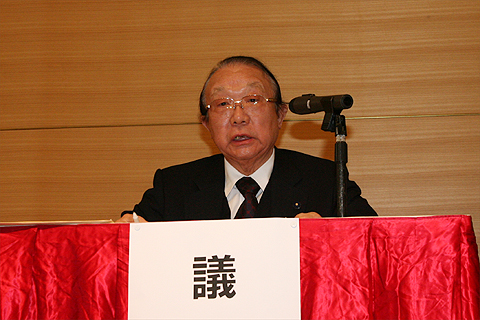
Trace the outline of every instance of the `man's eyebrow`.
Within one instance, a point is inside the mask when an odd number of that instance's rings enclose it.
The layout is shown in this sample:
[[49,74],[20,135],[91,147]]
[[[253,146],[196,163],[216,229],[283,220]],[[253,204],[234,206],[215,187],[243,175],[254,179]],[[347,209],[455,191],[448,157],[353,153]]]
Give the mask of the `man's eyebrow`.
[[[246,87],[253,88],[257,88],[264,89],[264,88],[263,84],[259,81],[254,81],[256,82],[252,82],[246,85]],[[225,87],[221,86],[219,87],[214,87],[213,89],[213,93],[219,92],[225,90]]]
[[260,81],[257,81],[250,83],[246,86],[251,88],[255,88],[266,89],[263,87],[263,83],[260,82]]
[[258,81],[257,81],[255,82],[254,82],[247,84],[247,87],[257,87],[263,89],[264,87],[262,83]]
[[219,92],[224,90],[224,89],[223,85],[222,87],[214,87],[213,89],[213,93]]

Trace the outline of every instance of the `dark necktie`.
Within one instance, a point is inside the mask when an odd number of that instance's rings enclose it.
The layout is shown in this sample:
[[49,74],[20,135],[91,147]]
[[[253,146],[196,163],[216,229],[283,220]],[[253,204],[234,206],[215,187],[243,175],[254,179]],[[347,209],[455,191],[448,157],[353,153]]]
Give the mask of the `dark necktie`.
[[244,177],[235,182],[238,189],[244,197],[245,199],[244,201],[238,210],[235,219],[244,218],[251,218],[255,216],[256,211],[258,204],[257,200],[256,195],[260,189],[259,185],[255,181],[255,180],[249,177]]

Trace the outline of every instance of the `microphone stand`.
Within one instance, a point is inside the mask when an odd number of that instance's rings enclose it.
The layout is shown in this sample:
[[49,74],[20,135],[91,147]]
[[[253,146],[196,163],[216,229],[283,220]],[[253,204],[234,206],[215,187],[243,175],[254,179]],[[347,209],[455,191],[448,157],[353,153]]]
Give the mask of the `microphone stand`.
[[346,193],[347,171],[346,165],[348,161],[346,137],[347,134],[345,117],[339,113],[342,111],[334,108],[330,112],[326,111],[322,126],[322,130],[326,131],[335,132],[336,137],[335,150],[336,176],[337,206],[336,208],[338,217],[342,217],[346,216]]

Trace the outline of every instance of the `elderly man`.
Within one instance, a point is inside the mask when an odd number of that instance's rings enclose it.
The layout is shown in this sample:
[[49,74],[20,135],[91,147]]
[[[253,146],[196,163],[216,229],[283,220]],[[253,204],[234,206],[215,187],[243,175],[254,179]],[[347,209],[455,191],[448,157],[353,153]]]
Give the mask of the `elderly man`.
[[[141,221],[199,220],[259,217],[291,217],[308,218],[331,217],[336,215],[335,164],[331,161],[288,150],[275,148],[275,144],[287,111],[287,105],[283,102],[279,85],[272,73],[259,61],[250,57],[236,56],[220,61],[207,78],[200,96],[200,109],[203,124],[210,133],[221,154],[197,160],[192,162],[158,170],[155,175],[153,188],[146,191],[140,203],[133,208]],[[347,182],[347,216],[377,215],[362,196],[360,188],[352,181]],[[132,212],[124,212],[119,222],[133,222]]]

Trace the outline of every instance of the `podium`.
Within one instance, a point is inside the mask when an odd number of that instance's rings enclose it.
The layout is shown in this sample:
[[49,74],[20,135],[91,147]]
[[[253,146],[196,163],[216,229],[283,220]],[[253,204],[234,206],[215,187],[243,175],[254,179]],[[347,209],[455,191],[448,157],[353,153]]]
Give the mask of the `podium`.
[[[478,252],[470,216],[453,216],[403,217],[333,218],[309,220],[283,219],[298,224],[301,319],[480,319],[480,293]],[[130,239],[136,224],[105,224],[4,226],[0,227],[0,319],[127,319],[129,315],[129,289]],[[219,221],[205,222],[180,222],[192,226]],[[276,219],[257,219],[265,223],[276,223]],[[157,246],[175,247],[175,243],[157,244]],[[215,259],[208,253],[197,258]],[[227,292],[218,301],[228,302]],[[228,256],[217,256],[228,263]],[[188,289],[193,300],[193,286]],[[228,221],[234,229],[236,221]],[[191,239],[190,233],[181,238]]]

